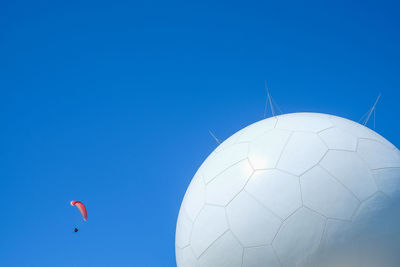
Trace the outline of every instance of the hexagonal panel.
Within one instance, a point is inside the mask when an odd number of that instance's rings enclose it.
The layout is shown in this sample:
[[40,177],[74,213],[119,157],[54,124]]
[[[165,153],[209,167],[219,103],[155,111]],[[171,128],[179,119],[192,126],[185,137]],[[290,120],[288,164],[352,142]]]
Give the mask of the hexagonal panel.
[[291,134],[290,132],[282,130],[272,129],[262,134],[255,139],[250,143],[249,151],[249,155],[248,157],[250,161],[252,166],[256,169],[262,169],[275,168],[283,149],[289,138]]
[[384,169],[374,170],[373,173],[376,182],[379,189],[380,190],[389,196],[393,197],[394,198],[400,197],[400,168],[388,168]]
[[243,253],[243,249],[236,239],[234,237],[230,231],[229,231],[215,241],[204,253],[199,259],[200,267],[218,266],[219,267],[241,267]]
[[343,118],[335,116],[331,116],[330,119],[336,127],[337,127],[349,133],[355,137],[358,138],[369,138],[374,139],[376,136],[372,132],[368,131],[368,128],[360,124],[350,120]]
[[373,139],[381,143],[390,149],[396,149],[396,147],[390,142],[378,133],[374,131],[367,127],[365,127],[365,130],[370,133],[370,134],[375,137]]
[[291,137],[282,154],[277,166],[277,168],[287,171],[296,175],[300,175],[314,166],[319,162],[326,152],[327,148],[322,142],[316,134],[311,133],[299,132],[295,132]]
[[274,248],[283,266],[296,266],[297,262],[305,258],[316,251],[320,243],[324,228],[325,222],[325,218],[322,216],[306,208],[301,208],[284,222],[275,239],[272,245]]
[[240,136],[243,130],[244,129],[242,129],[231,136],[222,142],[214,151],[217,153],[218,153],[227,148],[235,144],[237,140]]
[[[400,221],[400,207],[398,203],[398,199],[394,201],[392,199],[380,192],[378,192],[363,203],[361,205],[357,213],[353,218],[352,231],[355,235],[366,239],[371,238],[385,242],[387,244],[394,242],[396,245],[398,254],[398,244],[400,237],[399,229]],[[393,243],[389,248],[393,246]]]
[[352,225],[352,222],[348,221],[344,221],[335,219],[328,219],[326,225],[323,238],[321,245],[322,246],[326,248],[332,248],[336,246],[333,244],[339,244],[337,245],[342,246],[344,245],[342,241],[347,239],[348,231]]
[[369,165],[371,169],[385,168],[392,167],[400,167],[400,158],[398,154],[392,149],[391,149],[377,141],[366,139],[360,139],[358,145],[357,152],[364,161]]
[[[325,227],[323,236],[320,247],[318,253],[319,258],[315,260],[314,265],[310,266],[320,266],[319,262],[328,262],[334,264],[331,266],[347,266],[347,264],[352,263],[351,256],[352,258],[354,251],[349,254],[342,252],[349,249],[348,245],[350,240],[354,238],[349,230],[351,229],[352,223],[351,221],[346,221],[334,219],[328,219]],[[359,257],[359,254],[354,256]]]
[[198,257],[214,242],[226,231],[228,230],[228,225],[226,219],[225,210],[224,208],[206,205],[202,210],[196,219],[193,225],[191,240],[191,245],[196,256]]
[[392,144],[387,140],[383,137],[374,131],[360,124],[350,120],[334,116],[332,116],[331,119],[336,126],[344,130],[349,133],[358,138],[363,138],[368,139],[375,140],[383,144],[389,148],[394,148],[393,144]]
[[[318,261],[314,261],[312,266],[325,266],[327,261],[330,266],[349,266],[372,267],[382,266],[389,267],[394,267],[398,266],[399,259],[398,248],[398,234],[394,234],[387,231],[387,227],[391,222],[390,218],[386,217],[382,221],[382,217],[376,216],[377,223],[373,223],[369,220],[365,220],[348,222],[333,220],[328,220],[321,245],[321,247],[318,251]],[[390,227],[393,231],[393,225],[398,233],[398,221]]]
[[327,120],[327,115],[311,113],[297,113],[295,114],[289,114],[281,116],[278,116],[278,120],[276,128],[281,129],[296,131],[309,131],[315,133],[331,127],[333,126],[332,122],[328,119]]
[[267,170],[263,171],[256,171],[251,178],[245,188],[245,190],[262,203],[266,207],[281,218],[285,218],[295,211],[298,208],[302,205],[301,199],[300,186],[298,177],[276,170]]
[[367,165],[359,158],[355,152],[339,151],[329,151],[320,164],[326,170],[356,195],[359,200],[363,200],[367,198],[376,192],[377,188],[371,172]]
[[336,127],[334,127],[325,130],[319,133],[319,135],[324,142],[328,147],[329,149],[344,150],[355,151],[357,146],[357,138],[341,129]]
[[[378,192],[361,204],[359,209],[354,217],[353,223],[357,224],[358,223],[362,223],[366,221],[370,221],[371,217],[372,218],[377,221],[381,220],[382,217],[385,221],[387,218],[386,216],[373,218],[374,217],[390,205],[391,201],[388,196],[384,195],[382,192]],[[371,226],[375,226],[380,228],[385,224],[375,224]],[[396,217],[399,217],[399,214],[395,214]],[[396,202],[396,206],[398,206],[397,204]]]
[[207,203],[219,205],[225,205],[235,197],[244,187],[249,178],[252,174],[253,170],[249,163],[247,159],[236,164],[229,168],[219,175],[207,185],[206,191],[206,195]]
[[223,172],[224,170],[242,160],[247,159],[248,149],[248,143],[242,143],[240,144],[235,144],[226,148],[218,153],[212,153],[206,160],[201,167],[201,171],[203,174],[205,182],[208,183],[213,179],[219,174]]
[[242,267],[279,267],[281,266],[277,257],[274,252],[272,247],[270,246],[261,246],[259,247],[249,248],[245,248],[244,251],[243,259],[243,263]]
[[201,176],[195,176],[189,186],[186,193],[182,204],[184,209],[191,220],[194,221],[196,217],[205,203],[206,197],[206,188],[203,180]]
[[358,207],[360,203],[354,195],[323,169],[317,166],[312,169],[300,177],[301,186],[303,203],[308,207],[328,217],[343,219],[350,219]]
[[238,139],[237,138],[237,142],[250,142],[263,133],[274,128],[277,121],[278,120],[274,117],[266,119],[265,119],[252,124],[249,126],[243,129]]
[[176,251],[176,258],[177,264],[178,266],[187,267],[198,267],[200,266],[191,248],[192,247],[187,247],[183,249],[177,248]]
[[271,243],[281,224],[281,220],[275,215],[260,204],[246,192],[242,192],[228,205],[226,210],[229,224],[231,230],[244,246],[259,246]]
[[178,216],[177,226],[176,237],[175,242],[176,240],[176,246],[182,248],[190,244],[190,237],[192,226],[192,222],[189,218],[184,209],[181,209]]

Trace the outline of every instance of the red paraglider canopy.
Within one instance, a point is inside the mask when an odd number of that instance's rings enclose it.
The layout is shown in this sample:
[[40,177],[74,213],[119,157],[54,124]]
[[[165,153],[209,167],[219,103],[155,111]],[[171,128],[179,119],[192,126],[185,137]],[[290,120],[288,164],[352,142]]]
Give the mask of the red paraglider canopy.
[[81,213],[84,220],[87,221],[87,211],[83,203],[79,201],[75,201],[75,200],[70,202],[71,206],[76,206],[79,210]]

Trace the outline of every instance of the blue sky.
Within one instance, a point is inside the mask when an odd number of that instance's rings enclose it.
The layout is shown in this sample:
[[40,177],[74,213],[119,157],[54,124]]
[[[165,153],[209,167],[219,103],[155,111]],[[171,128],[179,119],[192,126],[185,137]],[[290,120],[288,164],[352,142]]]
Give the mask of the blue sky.
[[[376,130],[396,145],[400,147],[399,127],[400,65],[399,4],[394,1],[284,1],[180,1],[17,1],[0,2],[0,200],[2,204],[0,224],[0,266],[162,266],[175,266],[174,233],[179,206],[191,178],[204,159],[217,146],[207,131],[212,130],[218,138],[224,139],[245,126],[263,118],[265,98],[264,80],[268,81],[273,96],[284,112],[308,111],[329,113],[357,120],[370,108],[379,92],[383,94],[377,109]],[[68,205],[72,199],[81,200],[87,205],[89,216],[87,224],[81,223],[77,210]],[[77,223],[82,228],[76,235],[72,231]]]

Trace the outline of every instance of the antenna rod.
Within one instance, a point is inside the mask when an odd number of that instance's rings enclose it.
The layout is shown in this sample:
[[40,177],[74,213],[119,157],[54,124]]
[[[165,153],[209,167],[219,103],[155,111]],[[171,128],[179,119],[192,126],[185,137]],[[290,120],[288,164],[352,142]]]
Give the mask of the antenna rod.
[[210,129],[209,131],[210,135],[214,138],[217,143],[217,144],[221,144],[221,142],[211,131]]
[[266,118],[268,105],[269,97],[269,93],[267,83],[265,80],[265,85],[267,89],[267,98],[265,103],[264,114],[264,118]]
[[267,92],[267,100],[264,112],[264,119],[266,116],[266,114],[268,102],[269,102],[271,110],[272,115],[274,118],[275,114],[272,101],[267,82],[265,80],[265,85]]
[[371,116],[375,111],[376,106],[381,96],[381,93],[380,93],[377,98],[373,106],[370,110],[368,114],[368,115],[364,121],[363,125],[365,126],[368,122]]

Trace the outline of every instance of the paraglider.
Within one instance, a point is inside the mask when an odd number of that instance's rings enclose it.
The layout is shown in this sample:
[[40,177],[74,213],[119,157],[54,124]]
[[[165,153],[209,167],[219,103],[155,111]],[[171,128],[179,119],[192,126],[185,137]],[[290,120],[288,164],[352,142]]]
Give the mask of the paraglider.
[[[71,206],[76,206],[80,212],[84,221],[86,222],[87,220],[87,212],[86,208],[82,202],[78,201],[74,201],[76,200],[70,202]],[[75,233],[79,231],[80,230],[76,227],[74,230]]]
[[86,220],[87,222],[87,212],[86,208],[82,202],[78,201],[74,201],[76,200],[70,202],[71,206],[76,206],[79,210],[82,215],[82,216],[85,222]]

